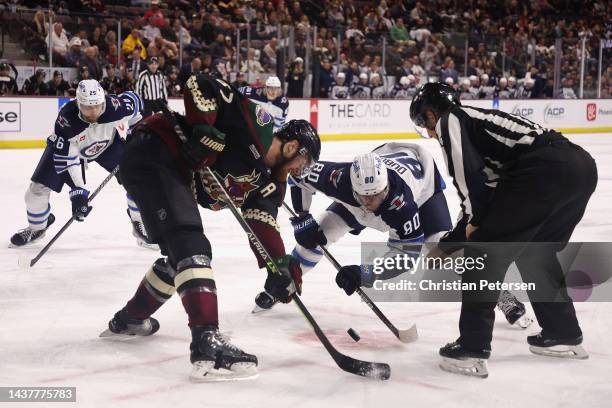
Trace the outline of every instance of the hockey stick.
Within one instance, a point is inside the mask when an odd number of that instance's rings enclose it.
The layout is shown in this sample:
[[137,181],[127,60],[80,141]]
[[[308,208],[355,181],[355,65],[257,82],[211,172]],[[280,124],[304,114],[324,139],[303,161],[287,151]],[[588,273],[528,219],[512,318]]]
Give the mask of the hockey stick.
[[[350,373],[366,377],[384,380],[389,379],[390,375],[390,365],[383,363],[369,362],[355,359],[341,353],[333,346],[297,294],[294,293],[291,298],[314,330],[318,338],[339,367],[343,370]],[[210,168],[206,167],[205,169],[219,187],[229,208],[247,235],[251,244],[255,247],[269,269],[274,273],[282,274],[275,262],[236,207],[226,190],[220,179]]]
[[[73,215],[56,234],[42,249],[36,256],[29,261],[29,266],[31,267],[35,265],[40,259],[49,249],[53,244],[77,218]],[[119,169],[118,164],[101,183],[93,192],[89,197],[88,203],[92,201],[95,197],[108,182],[115,176]]]
[[[418,334],[416,324],[413,324],[409,329],[403,330],[399,330],[383,313],[361,288],[357,288],[356,291],[362,300],[390,330],[401,342],[406,343],[415,342],[418,338]],[[340,270],[341,266],[338,261],[334,258],[325,246],[322,245],[318,246],[322,249],[326,257],[338,272]],[[283,206],[294,218],[298,215],[283,201]]]

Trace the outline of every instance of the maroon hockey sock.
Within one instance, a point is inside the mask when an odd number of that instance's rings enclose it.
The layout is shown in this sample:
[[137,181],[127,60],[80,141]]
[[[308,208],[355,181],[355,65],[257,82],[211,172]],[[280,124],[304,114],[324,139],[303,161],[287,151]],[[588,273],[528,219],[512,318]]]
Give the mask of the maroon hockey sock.
[[147,287],[147,282],[143,279],[134,295],[127,303],[125,309],[128,317],[139,320],[143,320],[148,318],[164,304],[167,299],[164,299],[156,295],[153,295]]
[[189,327],[212,325],[218,327],[218,312],[217,297],[216,293],[210,291],[210,289],[206,287],[193,287],[180,292],[180,294],[182,303],[189,318]]

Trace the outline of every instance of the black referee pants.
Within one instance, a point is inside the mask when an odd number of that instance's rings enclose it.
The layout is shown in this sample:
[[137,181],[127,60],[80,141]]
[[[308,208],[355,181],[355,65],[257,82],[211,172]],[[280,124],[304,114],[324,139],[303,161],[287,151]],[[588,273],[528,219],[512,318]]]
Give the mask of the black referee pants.
[[167,110],[167,101],[163,99],[156,99],[154,100],[143,100],[144,106],[143,118],[150,116],[155,113],[164,110],[164,106]]
[[[582,334],[576,316],[573,304],[566,291],[564,275],[556,255],[567,243],[575,227],[583,216],[587,203],[597,184],[597,171],[595,162],[591,156],[580,147],[569,142],[556,142],[524,155],[501,176],[488,207],[488,211],[479,229],[472,234],[469,240],[480,249],[469,248],[465,255],[478,256],[483,251],[487,253],[484,271],[468,271],[462,276],[463,282],[478,282],[482,279],[503,282],[508,267],[515,261],[524,282],[535,282],[536,290],[528,293],[538,322],[546,334],[562,338],[575,337]],[[467,349],[490,349],[495,314],[494,310],[500,290],[488,290],[477,293],[463,291],[459,342]],[[483,244],[501,242],[504,246]],[[530,244],[530,242],[543,243],[549,244]]]

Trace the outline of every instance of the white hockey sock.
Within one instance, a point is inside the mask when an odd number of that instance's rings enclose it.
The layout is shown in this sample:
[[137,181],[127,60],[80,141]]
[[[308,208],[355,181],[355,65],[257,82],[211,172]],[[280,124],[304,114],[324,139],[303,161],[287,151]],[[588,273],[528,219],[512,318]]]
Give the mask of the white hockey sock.
[[139,208],[138,207],[129,194],[126,194],[127,201],[128,211],[130,218],[133,222],[138,222],[142,223],[142,220]]
[[306,273],[316,266],[323,256],[323,252],[317,248],[312,250],[304,247],[298,244],[295,247],[292,252],[292,256],[296,258],[299,261],[302,273]]
[[50,206],[49,202],[50,192],[50,188],[38,183],[32,182],[25,194],[25,199],[29,228],[34,231],[44,230],[47,226],[47,222],[50,212]]

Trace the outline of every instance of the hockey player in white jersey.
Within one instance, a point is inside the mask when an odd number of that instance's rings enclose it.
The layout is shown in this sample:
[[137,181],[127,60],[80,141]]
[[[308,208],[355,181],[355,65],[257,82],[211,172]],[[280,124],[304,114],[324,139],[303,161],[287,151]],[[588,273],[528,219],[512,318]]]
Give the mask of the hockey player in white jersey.
[[413,74],[406,76],[402,76],[399,81],[399,82],[394,85],[390,92],[390,98],[397,99],[412,99],[412,98],[416,92],[415,79]]
[[351,99],[370,99],[371,95],[371,88],[368,82],[368,75],[365,73],[361,73],[359,76],[359,82],[352,86],[350,94]]
[[343,72],[339,72],[336,76],[335,82],[333,83],[330,91],[330,95],[331,99],[349,99],[350,95],[350,90],[346,83],[346,74]]
[[[110,172],[117,166],[122,155],[124,143],[123,137],[127,135],[129,127],[140,120],[143,107],[142,99],[132,91],[117,95],[106,95],[97,80],[83,80],[77,86],[76,99],[69,102],[62,107],[55,122],[53,134],[47,139],[47,145],[33,175],[25,196],[27,215],[29,226],[19,231],[11,237],[11,247],[20,247],[43,238],[46,230],[55,220],[49,201],[51,190],[60,193],[65,183],[71,188],[69,195],[71,201],[73,214],[77,221],[82,221],[89,213],[92,207],[88,205],[89,192],[86,188],[83,169],[87,162],[94,161]],[[138,209],[128,195],[128,214],[132,222],[133,233],[141,246],[154,246],[148,241]]]
[[274,132],[281,128],[285,123],[288,113],[289,105],[289,101],[283,94],[280,79],[274,75],[267,78],[264,88],[254,88],[249,86],[241,87],[237,90],[241,93],[246,96],[252,101],[260,105],[273,117],[274,123]]
[[381,99],[386,98],[387,94],[385,86],[381,77],[379,73],[373,73],[370,78],[371,88],[371,99]]

